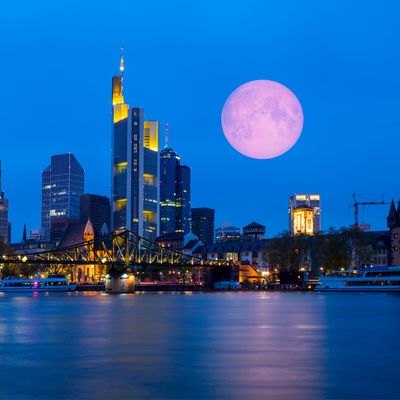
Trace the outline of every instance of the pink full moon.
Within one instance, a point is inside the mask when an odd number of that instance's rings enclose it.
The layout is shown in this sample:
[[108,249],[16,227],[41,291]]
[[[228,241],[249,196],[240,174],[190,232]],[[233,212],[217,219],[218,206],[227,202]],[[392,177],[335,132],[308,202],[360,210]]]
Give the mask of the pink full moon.
[[268,80],[254,80],[246,83],[237,88],[228,98],[224,105],[221,118],[224,135],[233,148],[244,155],[258,159],[267,159],[277,157],[288,151],[297,141],[301,133],[303,125],[303,114],[300,102],[294,94],[286,87],[276,82]]

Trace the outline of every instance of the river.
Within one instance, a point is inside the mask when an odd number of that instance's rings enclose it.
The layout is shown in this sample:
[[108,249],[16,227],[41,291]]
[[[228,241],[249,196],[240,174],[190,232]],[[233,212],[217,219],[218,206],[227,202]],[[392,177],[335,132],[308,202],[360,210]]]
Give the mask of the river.
[[108,295],[88,292],[78,293],[0,294],[0,399],[294,399],[400,399],[400,294],[364,293],[335,293],[265,292]]

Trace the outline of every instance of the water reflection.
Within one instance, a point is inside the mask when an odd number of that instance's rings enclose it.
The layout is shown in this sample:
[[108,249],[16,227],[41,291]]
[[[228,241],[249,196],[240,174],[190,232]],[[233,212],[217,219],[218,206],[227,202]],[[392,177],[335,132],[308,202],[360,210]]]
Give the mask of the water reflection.
[[400,352],[397,347],[398,317],[400,297],[371,294],[359,298],[342,295],[335,296],[312,293],[261,293],[149,294],[114,296],[98,293],[48,294],[39,293],[37,297],[26,295],[3,295],[0,302],[0,343],[2,354],[0,358],[0,398],[97,398],[212,399],[223,398],[246,399],[278,399],[345,398],[349,393],[355,398],[368,398],[370,393],[377,394],[374,383],[363,378],[366,355],[373,353],[380,369],[377,374],[386,373],[384,394],[393,398],[400,396],[395,373],[399,364]]

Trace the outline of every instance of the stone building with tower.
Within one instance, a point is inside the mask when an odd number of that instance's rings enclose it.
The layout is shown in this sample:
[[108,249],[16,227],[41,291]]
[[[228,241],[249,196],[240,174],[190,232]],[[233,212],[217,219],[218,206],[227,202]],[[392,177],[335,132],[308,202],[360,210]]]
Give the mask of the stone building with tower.
[[388,259],[388,265],[400,265],[400,200],[397,209],[393,200],[392,200],[388,216],[387,217],[387,225],[389,229],[390,233],[390,241]]

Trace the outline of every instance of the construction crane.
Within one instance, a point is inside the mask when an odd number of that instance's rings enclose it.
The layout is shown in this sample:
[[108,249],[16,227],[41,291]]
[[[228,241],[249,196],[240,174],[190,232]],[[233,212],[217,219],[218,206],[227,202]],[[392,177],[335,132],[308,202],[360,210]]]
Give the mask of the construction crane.
[[359,206],[374,205],[383,205],[388,204],[388,203],[384,201],[384,197],[382,194],[382,200],[380,201],[358,201],[356,193],[351,196],[353,197],[354,221],[354,226],[355,228],[359,227]]

